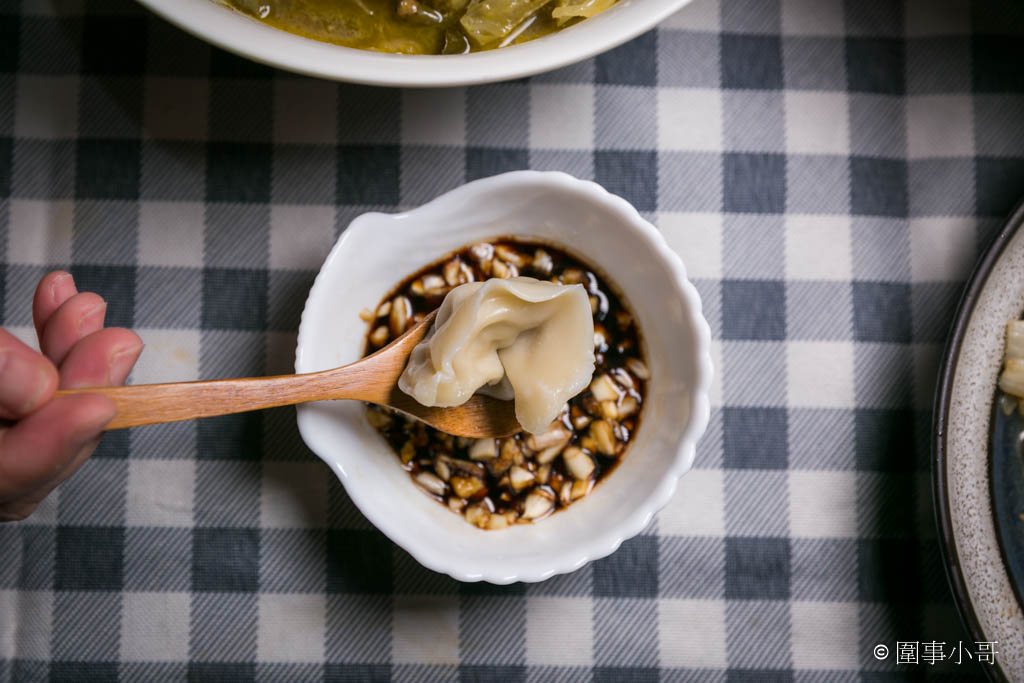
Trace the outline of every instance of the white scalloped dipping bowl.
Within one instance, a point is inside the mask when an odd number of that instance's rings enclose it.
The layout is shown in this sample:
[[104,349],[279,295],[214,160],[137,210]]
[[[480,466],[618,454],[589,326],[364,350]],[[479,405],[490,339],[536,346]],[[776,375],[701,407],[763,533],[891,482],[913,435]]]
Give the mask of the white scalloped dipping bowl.
[[372,85],[411,87],[461,86],[515,79],[563,67],[611,49],[643,33],[692,0],[623,0],[603,13],[561,31],[523,44],[465,55],[397,55],[350,48],[301,37],[264,24],[215,0],[138,0],[145,6],[168,21],[214,45],[255,61],[306,75]]
[[399,214],[366,213],[353,221],[331,251],[309,294],[299,328],[295,371],[305,373],[336,367],[357,360],[362,354],[367,325],[358,316],[363,307],[372,308],[406,276],[467,244],[507,235],[564,246],[606,275],[636,315],[652,375],[635,438],[619,466],[584,499],[538,523],[482,532],[417,489],[384,439],[367,423],[364,405],[350,400],[300,405],[297,424],[304,440],[337,474],[353,502],[372,523],[426,567],[464,581],[533,582],[573,570],[613,552],[625,540],[639,533],[674,494],[678,478],[691,468],[697,441],[707,426],[712,372],[709,326],[702,316],[699,295],[686,277],[683,264],[655,228],[624,200],[596,185],[562,173],[518,171],[469,183],[415,210]]

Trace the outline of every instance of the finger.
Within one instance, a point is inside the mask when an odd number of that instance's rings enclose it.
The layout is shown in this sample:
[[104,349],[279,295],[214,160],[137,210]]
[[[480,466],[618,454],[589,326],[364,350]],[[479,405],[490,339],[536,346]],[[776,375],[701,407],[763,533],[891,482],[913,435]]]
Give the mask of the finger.
[[112,419],[116,412],[115,403],[106,397],[94,393],[57,397],[35,412],[0,434],[0,501],[5,502],[23,497],[26,491],[35,491],[60,481],[71,473],[91,451],[87,449],[97,439],[105,425]]
[[50,399],[57,387],[58,381],[57,370],[48,360],[5,330],[0,330],[0,418],[12,420],[20,418],[33,412]]
[[33,300],[33,318],[38,339],[42,339],[42,332],[46,323],[56,310],[68,299],[78,293],[72,276],[64,271],[53,271],[42,278],[35,292]]
[[27,518],[52,491],[75,472],[94,451],[102,437],[98,436],[85,443],[72,457],[69,462],[57,476],[31,491],[23,494],[18,494],[18,498],[4,503],[0,501],[0,522],[11,521],[19,521]]
[[50,317],[44,325],[40,339],[40,346],[43,352],[54,364],[59,366],[70,349],[80,340],[103,327],[106,308],[106,303],[98,294],[88,292],[73,295],[63,303]]
[[120,385],[124,382],[142,351],[143,343],[137,334],[129,330],[121,328],[105,328],[91,334],[80,341],[71,348],[60,367],[60,388],[67,389]]

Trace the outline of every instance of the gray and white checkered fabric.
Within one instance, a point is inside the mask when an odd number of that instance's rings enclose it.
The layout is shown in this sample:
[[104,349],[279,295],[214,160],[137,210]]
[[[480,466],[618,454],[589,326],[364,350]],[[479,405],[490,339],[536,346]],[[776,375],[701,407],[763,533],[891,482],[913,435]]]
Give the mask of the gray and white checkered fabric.
[[329,471],[301,444],[291,409],[111,433],[91,460],[27,522],[0,526],[0,680],[364,680],[830,681],[979,676],[977,664],[901,665],[871,656],[877,643],[966,640],[955,615],[936,546],[928,481],[930,405],[937,362],[962,285],[977,255],[1024,189],[1024,9],[1019,3],[978,0],[697,0],[652,32],[585,63],[519,82],[437,91],[379,89],[305,79],[247,62],[206,45],[126,2],[0,2],[0,317],[20,337],[31,339],[30,296],[39,276],[58,266],[110,300],[108,323],[138,329],[148,346],[132,378],[137,383],[290,371],[298,316],[315,273],[337,235],[360,212],[411,208],[469,180],[518,168],[557,169],[595,180],[636,204],[683,256],[712,326],[717,373],[710,428],[674,499],[645,532],[608,558],[538,585],[461,584],[421,568],[359,515]]

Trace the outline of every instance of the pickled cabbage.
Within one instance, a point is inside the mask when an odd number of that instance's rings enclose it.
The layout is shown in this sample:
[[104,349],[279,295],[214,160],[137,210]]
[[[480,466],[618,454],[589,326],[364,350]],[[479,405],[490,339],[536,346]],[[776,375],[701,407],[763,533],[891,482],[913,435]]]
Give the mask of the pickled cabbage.
[[531,17],[545,5],[549,4],[552,0],[474,0],[461,18],[460,23],[470,41],[477,47],[486,46],[497,42],[509,35],[515,28]]
[[573,19],[580,18],[589,18],[611,7],[617,0],[561,0],[552,11],[552,16],[560,26]]
[[618,0],[221,0],[269,25],[313,39],[361,49],[412,54],[462,54],[470,51],[489,50],[547,35],[610,8]]

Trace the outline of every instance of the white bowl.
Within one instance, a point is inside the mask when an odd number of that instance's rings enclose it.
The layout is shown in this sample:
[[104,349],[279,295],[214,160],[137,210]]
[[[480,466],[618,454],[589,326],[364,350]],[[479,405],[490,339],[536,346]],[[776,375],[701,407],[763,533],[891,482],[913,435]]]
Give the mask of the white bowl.
[[515,79],[565,66],[613,48],[648,30],[692,0],[623,0],[602,14],[551,35],[520,45],[466,55],[420,56],[385,54],[349,48],[304,38],[269,26],[213,0],[138,0],[145,6],[185,30],[219,47],[259,62],[307,75],[372,85],[423,87],[468,85]]
[[363,405],[349,400],[300,405],[297,424],[304,440],[338,475],[353,502],[372,523],[426,567],[463,581],[532,582],[570,571],[613,552],[625,540],[639,533],[674,494],[678,478],[692,466],[696,443],[708,423],[711,375],[710,334],[697,292],[686,277],[681,259],[669,249],[660,233],[628,203],[595,184],[562,173],[517,171],[469,183],[405,214],[367,213],[355,219],[332,249],[309,294],[299,328],[295,371],[305,373],[336,367],[360,358],[367,328],[358,315],[363,307],[373,308],[401,279],[447,254],[473,242],[510,234],[565,246],[609,277],[637,317],[652,376],[635,439],[619,466],[588,497],[538,523],[496,531],[481,531],[418,490],[382,437],[367,422]]

